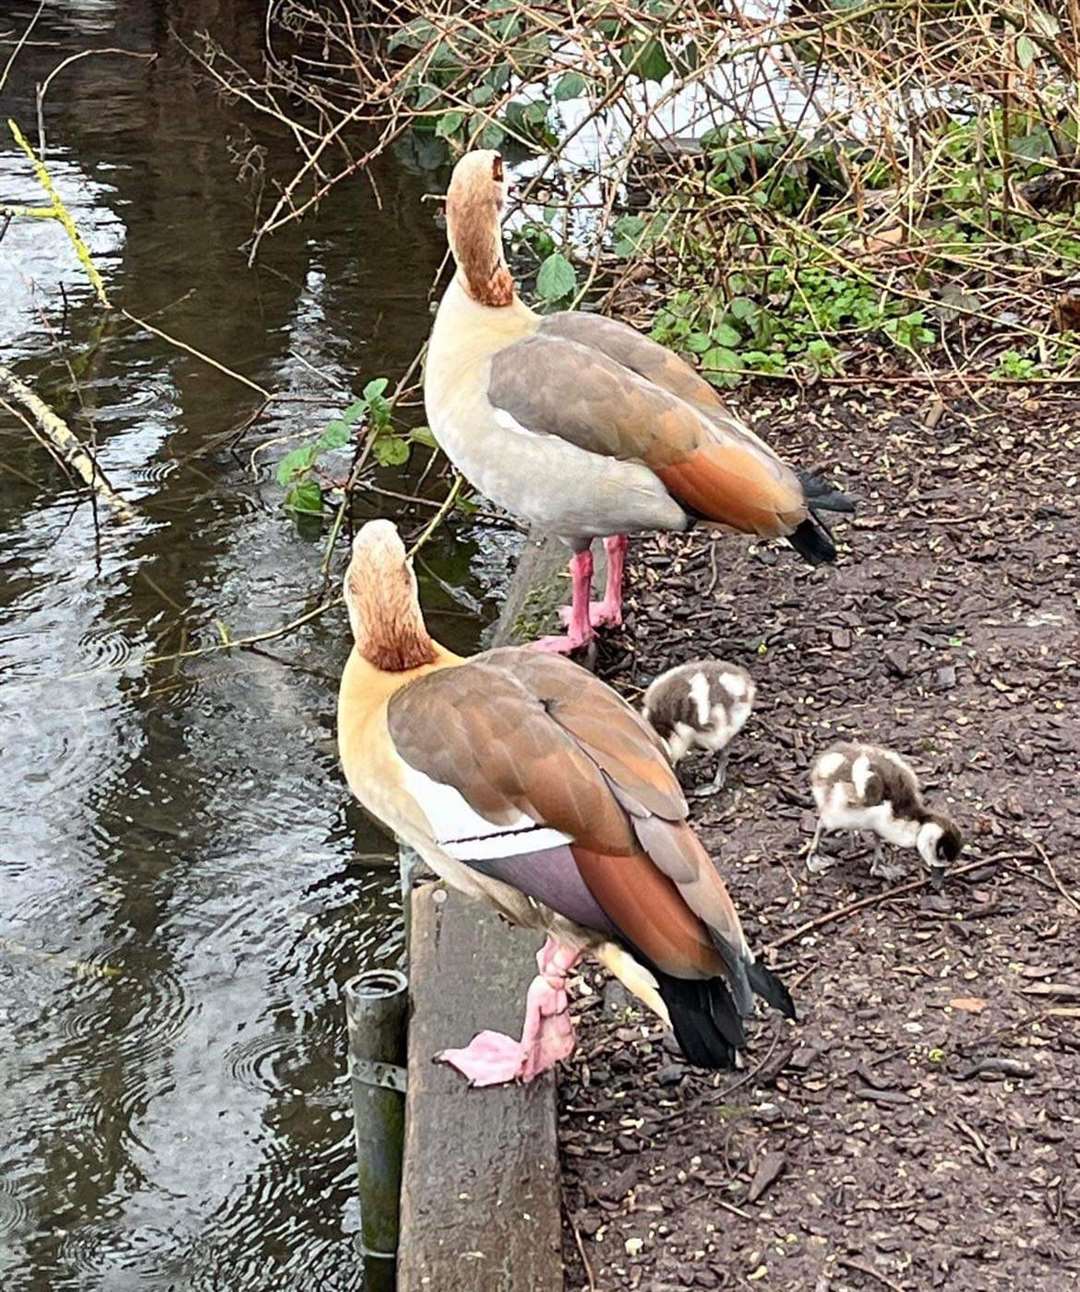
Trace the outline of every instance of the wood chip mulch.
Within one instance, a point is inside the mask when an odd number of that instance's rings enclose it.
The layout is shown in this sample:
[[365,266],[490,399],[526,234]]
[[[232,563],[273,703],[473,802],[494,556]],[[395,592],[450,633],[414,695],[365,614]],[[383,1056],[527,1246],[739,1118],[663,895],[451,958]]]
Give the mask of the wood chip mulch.
[[[633,701],[659,670],[695,657],[721,656],[749,667],[759,684],[756,712],[733,746],[727,786],[718,796],[691,798],[694,819],[740,910],[748,937],[789,983],[801,1015],[797,1026],[761,1012],[741,1072],[712,1074],[690,1068],[662,1028],[592,970],[579,981],[575,1008],[580,1046],[560,1078],[567,1290],[779,1288],[786,1292],[1061,1289],[1080,1285],[1080,1059],[1080,400],[1065,392],[926,393],[899,386],[821,394],[753,410],[760,430],[789,459],[824,472],[860,500],[856,521],[835,528],[842,549],[836,567],[812,571],[781,547],[702,533],[648,537],[632,544],[626,629],[603,640],[598,670]],[[892,884],[869,876],[868,851],[856,838],[832,837],[833,869],[810,877],[804,859],[814,822],[806,768],[815,751],[852,735],[890,744],[913,759],[928,795],[956,815],[969,843],[944,891],[933,893],[912,860],[909,879]],[[690,791],[713,771],[689,758],[679,769]]]

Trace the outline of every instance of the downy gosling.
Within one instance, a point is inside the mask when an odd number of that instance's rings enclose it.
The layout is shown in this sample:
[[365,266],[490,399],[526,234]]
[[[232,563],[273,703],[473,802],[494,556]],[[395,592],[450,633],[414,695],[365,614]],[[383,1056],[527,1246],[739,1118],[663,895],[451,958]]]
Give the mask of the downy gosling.
[[884,863],[882,841],[898,847],[917,849],[935,887],[940,887],[946,865],[956,861],[964,842],[956,825],[947,815],[924,805],[918,778],[908,762],[892,750],[870,744],[842,742],[832,746],[814,760],[811,770],[811,784],[819,815],[806,866],[812,873],[820,873],[831,864],[818,856],[817,851],[822,831],[861,830],[873,833],[875,850],[870,874],[893,882],[905,874],[905,867]]
[[712,783],[695,791],[701,796],[719,792],[725,784],[730,743],[742,728],[751,712],[755,695],[755,684],[749,673],[740,667],[718,659],[691,662],[671,669],[656,678],[645,691],[642,710],[644,717],[664,741],[673,766],[694,748],[716,754],[716,774]]

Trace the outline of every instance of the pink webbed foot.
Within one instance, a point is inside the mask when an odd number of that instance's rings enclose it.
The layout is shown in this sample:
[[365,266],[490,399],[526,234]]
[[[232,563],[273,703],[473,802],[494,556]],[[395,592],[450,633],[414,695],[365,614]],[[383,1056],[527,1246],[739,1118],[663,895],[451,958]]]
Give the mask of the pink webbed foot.
[[477,1034],[466,1047],[441,1051],[435,1056],[437,1061],[447,1063],[467,1078],[471,1086],[480,1087],[510,1083],[521,1078],[524,1065],[523,1047],[520,1042],[503,1034],[488,1030]]
[[590,549],[586,549],[572,556],[570,563],[572,586],[572,603],[562,616],[568,627],[568,635],[544,637],[531,644],[534,649],[555,653],[569,653],[587,644],[596,635],[590,622],[588,597],[592,579],[593,563]]
[[[615,605],[606,598],[601,601],[590,601],[588,608],[590,624],[593,628],[604,626],[620,626],[622,622],[621,605]],[[560,611],[560,618],[564,624],[570,624],[573,612],[571,607],[563,607]]]
[[521,1042],[494,1031],[480,1032],[466,1048],[441,1051],[435,1059],[449,1064],[468,1078],[472,1086],[483,1087],[517,1080],[528,1083],[572,1053],[575,1041],[565,987],[565,976],[578,958],[577,954],[549,940],[537,957],[540,972],[530,986],[526,1003],[526,1015]]
[[586,635],[582,636],[571,634],[565,635],[545,636],[528,644],[530,649],[550,653],[569,654],[590,642],[596,634],[590,632]]

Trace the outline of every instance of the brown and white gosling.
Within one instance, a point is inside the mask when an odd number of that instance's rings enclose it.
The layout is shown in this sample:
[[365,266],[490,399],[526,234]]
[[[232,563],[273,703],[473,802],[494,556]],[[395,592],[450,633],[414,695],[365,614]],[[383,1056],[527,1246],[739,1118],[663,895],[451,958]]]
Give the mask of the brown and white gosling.
[[741,667],[719,660],[701,660],[670,669],[655,679],[644,693],[642,714],[665,743],[671,761],[674,766],[691,750],[696,748],[716,755],[716,774],[712,783],[695,791],[700,796],[719,792],[725,784],[730,743],[743,727],[752,709],[756,688],[750,674]]
[[903,876],[905,868],[884,863],[882,840],[901,848],[915,848],[930,872],[931,882],[938,888],[943,880],[945,865],[956,861],[964,842],[956,825],[945,813],[927,808],[923,801],[918,778],[908,762],[892,750],[870,744],[841,742],[832,746],[814,760],[811,770],[811,784],[819,815],[806,866],[818,874],[830,865],[816,854],[822,831],[861,830],[873,833],[875,850],[870,874],[893,882]]

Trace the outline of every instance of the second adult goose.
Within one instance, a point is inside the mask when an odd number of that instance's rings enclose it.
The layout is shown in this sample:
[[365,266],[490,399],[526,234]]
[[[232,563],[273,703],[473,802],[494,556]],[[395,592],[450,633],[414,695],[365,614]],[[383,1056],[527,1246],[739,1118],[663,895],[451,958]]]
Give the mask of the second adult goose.
[[[338,740],[348,783],[364,806],[412,846],[446,882],[491,904],[511,920],[548,934],[527,999],[522,1039],[482,1031],[468,1047],[440,1055],[478,1085],[533,1079],[574,1047],[565,991],[567,973],[588,949],[667,1022],[692,1063],[712,1068],[732,1066],[754,992],[793,1017],[788,990],[751,952],[724,883],[687,821],[687,806],[655,733],[613,690],[576,664],[519,647],[492,650],[466,660],[447,651],[429,637],[418,603],[415,578],[400,539],[390,522],[372,520],[357,535],[344,587],[354,638],[339,693]],[[484,966],[474,980],[451,988],[482,994]]]
[[[442,299],[428,346],[424,384],[426,410],[434,436],[460,471],[490,499],[566,542],[571,549],[572,600],[567,635],[540,643],[550,649],[571,650],[590,640],[595,624],[620,622],[626,534],[648,530],[685,530],[698,521],[748,534],[786,538],[811,563],[835,560],[836,550],[818,511],[853,511],[852,501],[814,477],[795,471],[727,410],[714,389],[680,358],[626,325],[591,314],[567,312],[540,317],[519,300],[503,254],[499,219],[504,199],[503,162],[498,152],[480,149],[464,155],[455,168],[447,196],[447,231],[457,271]],[[590,607],[591,543],[604,537],[610,561],[604,601]]]

